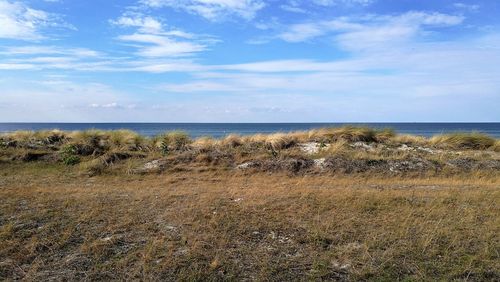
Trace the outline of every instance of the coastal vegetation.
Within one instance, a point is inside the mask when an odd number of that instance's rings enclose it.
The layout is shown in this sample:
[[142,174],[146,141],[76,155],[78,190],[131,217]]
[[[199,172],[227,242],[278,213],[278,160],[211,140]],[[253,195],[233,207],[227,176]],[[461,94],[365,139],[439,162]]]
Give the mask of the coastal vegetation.
[[381,174],[445,174],[477,171],[482,173],[497,172],[500,166],[500,141],[478,132],[445,134],[426,138],[420,136],[400,135],[389,129],[377,129],[345,126],[338,128],[324,128],[298,132],[263,134],[243,136],[232,134],[220,139],[205,137],[192,140],[186,132],[175,131],[148,138],[128,130],[105,131],[97,130],[66,132],[56,130],[31,132],[21,131],[0,135],[0,160],[4,163],[41,161],[50,164],[62,163],[73,167],[83,173],[93,174],[106,173],[141,173],[183,169],[244,169],[266,171],[287,171],[293,173],[366,173],[371,172]]
[[354,281],[428,281],[432,280],[481,281],[499,281],[500,211],[500,140],[477,133],[455,133],[428,138],[397,134],[391,130],[350,127],[341,127],[298,132],[253,135],[247,136],[231,135],[218,139],[207,137],[192,139],[184,132],[170,132],[154,137],[145,137],[128,130],[110,131],[92,130],[76,132],[49,131],[8,133],[0,136],[0,280],[156,280],[177,281],[262,280],[266,281],[325,280]]

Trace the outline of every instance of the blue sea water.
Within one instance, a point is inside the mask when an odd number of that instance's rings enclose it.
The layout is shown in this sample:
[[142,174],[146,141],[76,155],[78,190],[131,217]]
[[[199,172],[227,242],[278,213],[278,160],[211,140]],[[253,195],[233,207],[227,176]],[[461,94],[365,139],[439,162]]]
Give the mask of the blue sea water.
[[463,131],[468,132],[475,131],[484,133],[500,139],[500,123],[496,123],[0,123],[0,132],[10,132],[18,130],[36,130],[57,129],[70,131],[74,130],[97,129],[109,130],[124,129],[129,129],[137,132],[142,135],[149,136],[157,135],[167,131],[178,130],[182,130],[187,132],[193,137],[205,136],[220,137],[233,133],[244,135],[259,133],[264,133],[285,132],[303,130],[326,127],[336,127],[345,125],[366,126],[377,128],[392,128],[398,133],[418,135],[429,137],[437,134]]

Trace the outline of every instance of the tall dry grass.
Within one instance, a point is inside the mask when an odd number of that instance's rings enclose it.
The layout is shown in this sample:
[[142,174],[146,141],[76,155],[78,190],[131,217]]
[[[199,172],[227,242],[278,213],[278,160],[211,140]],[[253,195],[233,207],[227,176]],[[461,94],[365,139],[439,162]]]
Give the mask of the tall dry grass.
[[[431,158],[430,154],[441,154],[433,157],[443,162],[453,157],[453,151],[461,151],[476,150],[483,151],[485,158],[495,158],[491,152],[500,151],[499,140],[480,133],[458,133],[435,136],[431,138],[409,135],[398,135],[389,129],[375,129],[364,127],[345,126],[337,128],[323,128],[297,132],[266,134],[257,134],[244,136],[232,134],[219,139],[204,137],[192,140],[186,132],[178,131],[169,132],[150,138],[142,136],[130,130],[122,130],[108,131],[92,129],[83,131],[65,132],[54,130],[34,132],[30,131],[21,131],[0,135],[0,158],[20,160],[28,160],[39,159],[33,154],[58,153],[58,155],[47,159],[61,159],[63,163],[71,165],[92,160],[107,154],[130,153],[135,156],[151,159],[177,155],[185,160],[204,159],[216,160],[223,157],[226,163],[247,161],[252,159],[273,158],[302,158],[321,157],[342,154],[348,157],[357,157],[384,159],[389,158],[404,158],[408,157]],[[312,155],[302,150],[307,147],[320,147],[320,153]],[[463,155],[475,158],[480,157],[478,152]],[[405,151],[396,150],[403,145],[412,146]],[[196,154],[205,154],[197,158]],[[188,151],[191,156],[184,154]]]
[[429,141],[430,144],[456,149],[473,149],[484,150],[494,146],[497,140],[487,135],[481,133],[475,132],[470,133],[456,133],[440,135],[432,137]]

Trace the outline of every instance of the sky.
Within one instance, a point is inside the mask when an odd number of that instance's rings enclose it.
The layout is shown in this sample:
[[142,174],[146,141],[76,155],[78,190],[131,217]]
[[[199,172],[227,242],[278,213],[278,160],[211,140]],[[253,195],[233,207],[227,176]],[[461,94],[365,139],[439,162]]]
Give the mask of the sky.
[[0,122],[447,122],[500,121],[500,0],[465,1],[458,0],[140,0],[0,0]]

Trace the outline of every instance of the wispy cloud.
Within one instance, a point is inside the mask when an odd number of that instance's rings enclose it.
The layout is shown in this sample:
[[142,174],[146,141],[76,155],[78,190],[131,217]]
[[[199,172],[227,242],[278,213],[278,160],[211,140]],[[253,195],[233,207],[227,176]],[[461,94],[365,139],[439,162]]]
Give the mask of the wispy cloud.
[[284,31],[278,34],[278,38],[288,42],[301,42],[324,36],[333,36],[341,46],[348,49],[357,49],[372,48],[382,43],[386,43],[390,42],[395,43],[406,40],[418,34],[428,27],[434,27],[432,28],[451,26],[461,24],[465,17],[459,15],[452,15],[440,13],[412,12],[408,12],[403,14],[394,16],[368,15],[356,18],[342,17],[333,20],[301,23],[291,25]]
[[341,4],[348,5],[367,5],[371,4],[376,1],[374,0],[312,0],[313,3],[317,5],[324,6],[333,6]]
[[138,31],[145,33],[150,33],[154,34],[163,32],[163,24],[158,20],[152,17],[148,16],[144,16],[140,14],[136,13],[127,12],[117,19],[109,21],[114,25],[122,27],[133,27],[138,29]]
[[309,12],[304,8],[302,7],[301,6],[302,3],[297,0],[291,0],[287,2],[289,3],[283,4],[280,7],[280,8],[285,11],[295,13],[305,14]]
[[39,40],[45,38],[45,36],[42,32],[43,29],[48,27],[69,28],[75,28],[67,23],[58,15],[39,10],[33,9],[21,2],[15,1],[0,0],[0,38],[16,39],[21,40]]
[[480,5],[476,4],[469,4],[458,2],[456,3],[454,3],[453,6],[458,9],[471,11],[472,12],[478,11],[480,9]]
[[205,36],[204,37],[193,34],[174,28],[166,29],[164,24],[161,21],[150,16],[146,16],[141,14],[128,12],[116,20],[111,21],[112,24],[123,28],[132,28],[136,29],[134,33],[125,35],[121,35],[116,38],[121,41],[131,43],[133,47],[139,48],[137,55],[144,57],[177,57],[188,56],[207,49],[207,44],[212,43],[214,40]]
[[194,74],[194,78],[191,82],[163,84],[161,90],[168,92],[195,93],[213,92],[244,93],[280,93],[285,97],[290,94],[314,93],[313,96],[326,95],[334,100],[345,95],[352,97],[359,96],[368,99],[391,98],[395,100],[424,98],[432,100],[436,97],[461,97],[468,100],[472,94],[481,99],[493,99],[500,89],[497,80],[500,70],[497,66],[500,62],[500,56],[495,48],[485,48],[485,46],[499,46],[500,38],[494,34],[466,42],[460,41],[438,42],[423,42],[404,45],[387,46],[386,50],[375,49],[353,58],[325,62],[309,60],[290,60],[268,61],[240,64],[211,66],[205,70]]
[[107,103],[103,104],[93,103],[89,105],[91,108],[110,109],[134,109],[138,106],[134,104],[123,105],[116,102],[110,102],[112,103]]
[[49,45],[29,45],[25,46],[15,46],[5,47],[0,49],[0,69],[9,70],[24,69],[28,70],[59,69],[84,70],[94,70],[99,67],[109,64],[110,59],[105,57],[105,54],[97,51],[85,48],[67,48]]
[[140,2],[145,5],[154,8],[170,7],[175,9],[187,11],[187,12],[199,15],[209,20],[220,20],[228,16],[237,16],[249,20],[255,17],[256,13],[260,10],[265,7],[264,1],[260,0],[141,0]]
[[97,57],[102,55],[100,52],[93,50],[85,48],[65,48],[56,46],[44,45],[27,45],[25,46],[21,46],[7,47],[0,51],[0,54],[5,55],[62,55],[66,55],[74,57]]
[[118,37],[119,40],[128,42],[138,43],[142,45],[135,45],[139,48],[138,55],[146,57],[177,57],[191,55],[194,53],[202,51],[206,49],[206,46],[201,44],[185,41],[179,41],[174,38],[160,35],[148,34],[135,33],[130,35],[123,35]]

